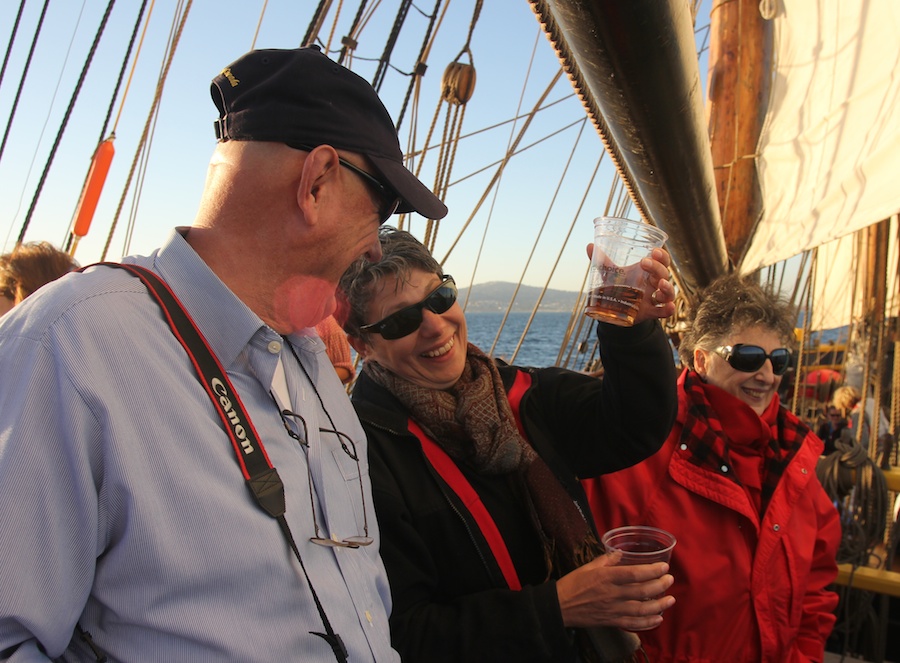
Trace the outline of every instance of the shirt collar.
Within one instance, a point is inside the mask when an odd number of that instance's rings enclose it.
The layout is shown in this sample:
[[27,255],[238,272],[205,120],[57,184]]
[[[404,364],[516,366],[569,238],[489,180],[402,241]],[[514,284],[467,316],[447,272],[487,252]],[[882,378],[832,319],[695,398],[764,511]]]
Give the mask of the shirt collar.
[[[267,328],[264,322],[229,289],[189,245],[184,237],[189,227],[179,227],[174,229],[160,249],[149,258],[126,258],[122,262],[132,262],[150,267],[165,281],[187,310],[224,367],[230,366],[260,328]],[[147,265],[148,259],[153,264]],[[268,331],[277,336],[273,330]]]

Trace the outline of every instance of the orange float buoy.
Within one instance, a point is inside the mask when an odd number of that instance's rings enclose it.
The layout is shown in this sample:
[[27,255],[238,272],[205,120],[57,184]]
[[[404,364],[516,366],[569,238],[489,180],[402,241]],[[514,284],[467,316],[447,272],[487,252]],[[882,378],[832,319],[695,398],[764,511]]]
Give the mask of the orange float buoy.
[[100,143],[94,154],[86,182],[76,210],[76,217],[72,234],[77,237],[84,237],[88,232],[114,155],[113,136]]

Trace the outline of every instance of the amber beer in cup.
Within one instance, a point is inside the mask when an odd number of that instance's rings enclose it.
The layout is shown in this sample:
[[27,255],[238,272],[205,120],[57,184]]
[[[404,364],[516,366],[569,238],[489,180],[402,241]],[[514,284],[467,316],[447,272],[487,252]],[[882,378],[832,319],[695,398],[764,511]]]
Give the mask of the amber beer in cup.
[[653,248],[661,248],[668,237],[666,233],[655,227],[641,222],[623,218],[603,216],[594,219],[594,248],[588,286],[588,294],[585,314],[596,319],[621,326],[632,326],[642,301],[647,276],[640,266],[642,258],[650,256]]

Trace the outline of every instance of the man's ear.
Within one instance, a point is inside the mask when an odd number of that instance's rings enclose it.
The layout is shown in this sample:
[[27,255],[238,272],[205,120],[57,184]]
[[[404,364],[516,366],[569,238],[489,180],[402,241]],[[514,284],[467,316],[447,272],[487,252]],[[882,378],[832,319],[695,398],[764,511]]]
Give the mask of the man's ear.
[[319,215],[325,205],[338,198],[336,182],[338,170],[340,166],[339,157],[335,149],[328,145],[320,145],[309,152],[304,160],[296,193],[298,206],[309,224],[318,223]]
[[352,348],[364,359],[366,358],[370,350],[369,345],[365,341],[360,338],[348,335],[348,341]]

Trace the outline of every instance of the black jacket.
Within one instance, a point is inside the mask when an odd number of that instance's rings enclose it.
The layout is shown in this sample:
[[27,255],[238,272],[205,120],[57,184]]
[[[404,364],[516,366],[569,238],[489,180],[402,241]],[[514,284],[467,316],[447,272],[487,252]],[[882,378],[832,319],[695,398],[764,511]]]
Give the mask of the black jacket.
[[[381,550],[391,586],[393,608],[391,617],[392,641],[404,661],[428,663],[511,660],[522,661],[574,661],[571,632],[563,627],[554,578],[548,580],[542,547],[520,495],[520,488],[506,476],[480,476],[464,465],[459,468],[478,493],[502,534],[524,588],[520,592],[508,589],[499,568],[470,513],[425,459],[420,443],[407,429],[408,414],[392,394],[372,381],[363,370],[351,396],[369,440],[369,460],[375,507],[382,538]],[[499,370],[508,391],[520,369],[530,371],[533,384],[521,400],[520,413],[529,440],[592,523],[585,496],[577,479],[615,471],[647,458],[663,444],[676,414],[675,373],[671,349],[658,323],[647,322],[630,329],[602,324],[598,333],[605,374],[602,380],[560,368],[526,369],[500,365]]]

